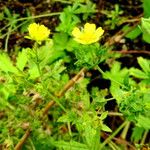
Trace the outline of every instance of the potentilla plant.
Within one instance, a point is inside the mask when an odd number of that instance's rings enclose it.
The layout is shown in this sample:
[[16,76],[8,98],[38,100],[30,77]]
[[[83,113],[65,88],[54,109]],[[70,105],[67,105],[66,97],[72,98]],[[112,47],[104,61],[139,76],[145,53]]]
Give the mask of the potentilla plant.
[[[25,37],[34,41],[33,47],[29,48],[24,48],[20,51],[16,57],[16,61],[13,62],[10,58],[7,53],[0,53],[0,96],[0,111],[3,115],[0,121],[0,133],[2,133],[2,137],[0,134],[0,143],[3,143],[3,147],[7,147],[11,149],[17,149],[19,144],[20,137],[24,134],[26,130],[30,133],[31,129],[34,136],[38,134],[38,138],[33,141],[35,145],[39,143],[38,140],[41,141],[45,138],[49,138],[49,134],[42,130],[42,125],[48,119],[42,119],[46,111],[44,108],[51,99],[55,99],[53,95],[57,91],[61,89],[64,84],[68,81],[68,75],[64,73],[65,68],[63,60],[59,59],[58,61],[55,60],[62,55],[62,53],[58,55],[56,51],[52,48],[53,44],[52,40],[49,38],[50,30],[43,25],[34,23],[29,25],[28,29],[30,35]],[[58,106],[63,107],[61,104]],[[10,134],[10,130],[12,131]]]
[[[98,42],[103,37],[104,31],[101,27],[96,28],[96,25],[92,23],[85,23],[83,28],[74,27],[72,30],[71,37],[62,32],[58,37],[56,34],[51,40],[49,37],[51,30],[44,26],[36,23],[31,23],[28,28],[28,36],[24,37],[33,41],[33,47],[29,48],[23,48],[16,57],[16,61],[13,62],[8,55],[4,53],[0,54],[0,96],[0,106],[2,114],[0,133],[4,136],[0,136],[0,142],[3,143],[3,147],[6,147],[18,150],[20,146],[20,139],[26,135],[32,135],[27,144],[25,144],[24,148],[35,147],[38,149],[70,149],[99,150],[104,148],[104,147],[116,135],[124,128],[123,137],[127,136],[127,132],[129,125],[129,121],[134,121],[140,127],[144,127],[147,131],[149,128],[149,123],[148,116],[144,117],[149,111],[149,94],[147,88],[149,85],[149,61],[140,57],[138,58],[138,62],[142,69],[142,71],[136,68],[126,69],[127,68],[122,69],[120,63],[114,61],[110,71],[105,72],[99,67],[99,63],[106,60],[109,57],[107,48]],[[125,115],[128,120],[123,122],[123,123],[109,138],[102,142],[100,133],[105,132],[111,133],[113,131],[104,123],[108,113],[105,109],[105,104],[111,100],[116,100],[120,110],[123,114],[117,113],[122,116]],[[89,92],[87,89],[91,79],[84,77],[84,72],[89,69],[96,69],[101,73],[103,78],[111,81],[110,89],[99,89],[95,87]],[[70,45],[68,46],[60,47],[55,43],[61,43],[61,34]],[[131,77],[132,76],[142,79],[141,83],[136,84]],[[81,69],[77,75],[70,80],[68,80],[72,77],[71,71],[75,71]],[[69,46],[70,50],[71,56],[66,52]],[[69,64],[74,65],[72,69],[68,69]],[[108,95],[112,95],[114,97],[106,99]],[[69,43],[68,40],[73,40],[75,43]],[[56,103],[56,105],[50,111],[49,109]],[[56,42],[53,42],[53,38],[55,38]],[[48,121],[47,115],[50,116]],[[144,125],[141,121],[145,121]]]
[[81,30],[77,27],[74,28],[72,32],[72,34],[74,38],[74,40],[78,43],[74,49],[75,57],[76,55],[77,60],[76,64],[81,67],[92,68],[99,64],[104,58],[104,54],[106,54],[106,48],[98,43],[98,42],[103,34],[104,32],[104,30],[100,27],[99,26],[96,30],[96,26],[95,24],[87,23],[84,26],[84,28],[81,28]]

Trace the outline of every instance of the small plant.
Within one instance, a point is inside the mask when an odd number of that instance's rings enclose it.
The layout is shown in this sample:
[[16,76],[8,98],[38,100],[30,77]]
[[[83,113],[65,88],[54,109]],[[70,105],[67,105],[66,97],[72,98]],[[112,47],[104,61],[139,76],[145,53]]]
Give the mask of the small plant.
[[121,25],[121,21],[122,22],[124,18],[123,18],[119,16],[123,14],[123,13],[122,9],[121,11],[118,4],[116,4],[115,7],[115,9],[109,12],[106,10],[102,12],[107,16],[108,20],[106,21],[105,22],[106,25],[110,25],[110,29],[115,29],[117,25],[118,26],[120,23]]
[[[20,49],[10,53],[1,51],[0,54],[0,143],[0,149],[31,150],[56,150],[99,150],[112,149],[116,150],[133,149],[139,149],[146,146],[150,127],[150,89],[150,63],[149,59],[142,56],[137,57],[136,65],[127,67],[121,62],[123,51],[112,51],[112,47],[104,42],[107,32],[104,27],[105,23],[112,30],[117,29],[118,23],[123,11],[119,9],[119,5],[115,4],[115,9],[105,13],[109,20],[106,20],[99,26],[92,22],[92,18],[97,11],[94,3],[87,1],[62,1],[63,4],[69,4],[64,8],[62,12],[49,14],[47,16],[59,14],[60,23],[54,29],[50,29],[45,25],[41,23],[37,23],[32,19],[40,16],[29,17],[31,22],[25,30],[29,31],[23,37],[27,42],[31,42],[29,47],[20,47]],[[139,29],[143,34],[143,39],[149,44],[149,18],[142,18],[142,23]],[[12,26],[14,30],[19,20],[18,16],[13,18],[15,22]],[[5,11],[12,17],[7,9]],[[3,14],[1,18],[3,21]]]

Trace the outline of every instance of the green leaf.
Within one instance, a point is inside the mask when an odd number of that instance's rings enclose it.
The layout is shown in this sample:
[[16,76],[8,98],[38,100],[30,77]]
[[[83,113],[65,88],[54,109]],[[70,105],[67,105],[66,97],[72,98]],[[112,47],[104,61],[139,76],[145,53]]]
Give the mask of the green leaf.
[[135,127],[133,130],[132,135],[131,137],[132,141],[137,142],[142,138],[144,132],[144,128],[139,127]]
[[91,13],[96,13],[96,5],[91,2],[92,1],[87,1],[86,5],[80,4],[79,3],[79,8],[77,8],[74,12],[75,14],[79,14],[83,13],[83,20],[89,19],[87,18],[93,14]]
[[80,22],[80,20],[78,16],[74,14],[74,12],[76,8],[75,3],[74,6],[70,7],[72,6],[68,6],[67,9],[66,7],[62,13],[61,12],[59,19],[60,17],[61,22],[57,28],[56,29],[57,31],[61,31],[67,33],[71,33],[71,32],[76,24]]
[[28,60],[27,55],[27,50],[25,49],[23,49],[21,53],[20,51],[17,58],[16,66],[18,67],[18,70],[19,68],[22,72]]
[[4,13],[2,11],[0,14],[0,20],[1,22],[4,18]]
[[135,77],[137,78],[144,79],[148,79],[149,78],[147,74],[140,70],[135,68],[131,68],[130,70],[130,74]]
[[[112,71],[108,72],[109,71],[105,72],[104,78],[109,79],[111,78],[112,79],[118,82],[122,83],[124,79],[124,78],[127,74],[128,73],[128,69],[126,68],[121,69],[121,64],[118,62],[114,62],[114,64],[112,64],[111,70]],[[113,80],[112,82],[114,82]]]
[[34,62],[30,62],[29,67],[29,71],[28,71],[30,75],[29,79],[30,78],[31,79],[35,79],[40,76],[40,74],[37,66]]
[[75,121],[77,118],[77,116],[75,112],[69,111],[71,112],[69,112],[66,114],[60,117],[59,116],[58,122],[65,122],[63,123],[71,122]]
[[10,72],[13,73],[18,73],[18,71],[13,65],[13,64],[7,54],[3,53],[1,53],[0,56],[0,70],[4,71],[6,73]]
[[141,23],[141,28],[143,33],[143,37],[144,41],[147,41],[145,42],[150,43],[150,18],[146,19],[148,18],[142,18]]
[[108,111],[106,111],[102,113],[100,117],[103,121],[107,116],[108,114]]
[[[68,34],[64,33],[58,33],[54,34],[54,38],[53,36],[54,42],[54,49],[60,50],[64,50],[66,48],[68,41]],[[60,41],[60,39],[61,39],[61,40]]]
[[102,130],[108,132],[112,132],[112,131],[109,127],[104,124],[102,124]]
[[[128,34],[126,34],[125,38],[126,37],[132,40],[138,37],[142,32],[138,26],[136,26],[133,30],[132,28],[132,32],[131,30]],[[123,31],[127,31],[131,29],[130,28],[127,24],[123,29]]]
[[137,120],[138,121],[137,126],[142,127],[147,130],[150,129],[150,119],[147,117],[143,117],[145,116],[140,115]]
[[150,10],[149,12],[150,8],[150,0],[143,0],[143,4],[144,14],[145,17],[150,17]]
[[63,148],[65,150],[89,150],[87,146],[87,145],[74,141],[67,142],[63,141],[56,141],[58,142],[54,142],[54,144],[56,147]]
[[138,60],[138,62],[140,66],[146,74],[150,73],[150,61],[141,57],[139,57]]

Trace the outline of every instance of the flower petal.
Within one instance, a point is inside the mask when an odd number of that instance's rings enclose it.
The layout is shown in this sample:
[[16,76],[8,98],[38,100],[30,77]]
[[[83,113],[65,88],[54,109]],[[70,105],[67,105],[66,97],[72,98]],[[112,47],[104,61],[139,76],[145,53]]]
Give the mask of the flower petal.
[[43,41],[47,39],[50,33],[50,30],[46,27],[44,25],[40,25],[35,23],[31,23],[33,24],[30,24],[28,28],[29,34],[30,39],[37,41],[35,42],[41,43],[41,41]]
[[104,31],[102,28],[103,27],[101,27],[97,28],[97,30],[95,31],[95,35],[100,37],[101,36],[103,35]]
[[96,29],[96,25],[94,24],[86,23],[84,26],[83,30],[81,32],[79,28],[75,27],[72,32],[72,34],[75,38],[73,39],[79,43],[84,44],[91,44],[97,42],[100,38],[100,36],[102,36],[104,32],[104,30],[100,27]]
[[72,32],[72,35],[77,38],[80,37],[81,33],[82,32],[78,29],[80,28],[75,27]]
[[95,32],[96,28],[96,25],[94,24],[86,23],[84,26],[84,32],[87,33],[91,33]]

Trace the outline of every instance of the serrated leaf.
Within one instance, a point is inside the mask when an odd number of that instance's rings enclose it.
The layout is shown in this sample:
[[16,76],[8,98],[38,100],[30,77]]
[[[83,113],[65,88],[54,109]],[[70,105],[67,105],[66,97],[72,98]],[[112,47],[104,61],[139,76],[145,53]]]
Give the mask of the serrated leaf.
[[141,57],[139,57],[138,60],[138,62],[140,66],[143,70],[144,72],[148,74],[150,71],[150,61]]
[[68,112],[68,113],[60,117],[59,116],[58,122],[67,122],[65,123],[69,122],[72,122],[76,120],[77,118],[76,114],[73,112]]
[[10,72],[13,73],[18,73],[18,71],[13,65],[13,64],[7,54],[3,53],[1,54],[0,55],[0,70],[4,71],[6,73]]
[[109,79],[111,78],[112,79],[116,81],[121,83],[122,81],[123,83],[124,78],[128,72],[128,69],[126,68],[121,69],[121,64],[118,62],[114,62],[114,63],[111,68],[111,71],[108,72],[107,70],[105,73],[104,78]]
[[29,79],[30,77],[30,79],[34,79],[40,76],[40,74],[38,68],[36,64],[32,62],[30,62],[29,67],[29,71],[28,71],[30,75]]
[[147,74],[140,70],[135,68],[131,68],[130,70],[130,74],[137,78],[144,79],[148,79],[149,78]]
[[26,49],[23,49],[21,53],[20,51],[17,58],[16,66],[18,67],[18,70],[19,68],[22,72],[27,62],[28,58],[27,57],[27,53]]
[[141,23],[141,29],[143,33],[143,39],[148,43],[150,43],[150,18],[142,18]]

